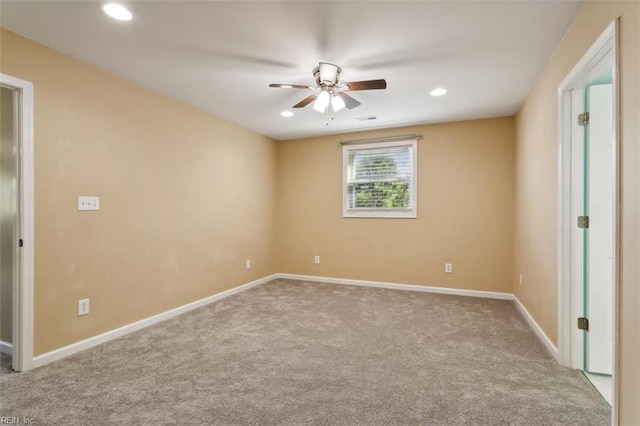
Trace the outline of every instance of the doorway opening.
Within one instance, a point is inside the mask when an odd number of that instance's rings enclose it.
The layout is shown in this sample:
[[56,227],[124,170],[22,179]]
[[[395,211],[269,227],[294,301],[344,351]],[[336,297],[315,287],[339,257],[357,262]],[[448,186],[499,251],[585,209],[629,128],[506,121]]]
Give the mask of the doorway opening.
[[0,170],[0,282],[0,352],[2,352],[2,373],[12,370],[25,372],[31,368],[33,356],[33,251],[34,247],[33,182],[33,87],[32,83],[0,73],[0,119],[1,123]]
[[585,376],[612,406],[612,423],[617,424],[617,399],[616,384],[618,332],[619,206],[618,65],[617,35],[618,25],[617,20],[612,22],[559,86],[559,230],[558,307],[559,357],[563,365],[583,371]]
[[0,357],[0,373],[4,374],[12,369],[13,335],[13,289],[16,276],[16,248],[18,215],[17,206],[18,202],[17,185],[17,147],[18,93],[16,89],[0,85]]

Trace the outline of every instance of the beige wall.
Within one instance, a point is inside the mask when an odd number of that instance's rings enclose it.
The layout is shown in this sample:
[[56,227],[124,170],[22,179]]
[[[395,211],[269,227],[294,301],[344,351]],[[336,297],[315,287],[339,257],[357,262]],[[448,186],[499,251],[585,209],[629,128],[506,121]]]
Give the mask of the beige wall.
[[[2,29],[2,72],[34,83],[35,102],[35,356],[276,272],[275,241],[276,142],[180,103],[13,34]],[[100,195],[100,212],[77,212],[77,195]],[[77,317],[77,300],[91,298],[91,314]],[[245,259],[252,259],[253,268],[245,271]]]
[[565,38],[547,65],[536,85],[528,97],[517,117],[516,182],[516,217],[514,278],[520,270],[525,276],[525,286],[514,286],[514,292],[550,337],[557,341],[557,289],[556,284],[557,262],[556,236],[557,210],[557,87],[598,36],[615,17],[620,17],[620,27],[622,150],[622,224],[620,310],[621,323],[620,378],[621,383],[620,414],[621,425],[640,425],[640,330],[638,308],[640,304],[640,216],[639,211],[640,182],[639,163],[640,77],[640,2],[602,2],[588,2],[582,9]]
[[16,214],[16,172],[14,134],[14,115],[13,111],[14,103],[12,90],[1,86],[0,91],[0,340],[7,343],[12,343],[12,312],[14,246]]
[[[514,181],[513,151],[515,140],[514,118],[493,119],[403,128],[327,137],[278,142],[278,255],[280,272],[298,274],[502,292],[511,292]],[[418,219],[398,219],[342,218],[342,149],[335,144],[340,140],[403,134],[420,133],[425,137],[418,142]],[[444,274],[444,262],[453,263],[454,274]],[[313,255],[321,255],[321,265],[314,265]]]

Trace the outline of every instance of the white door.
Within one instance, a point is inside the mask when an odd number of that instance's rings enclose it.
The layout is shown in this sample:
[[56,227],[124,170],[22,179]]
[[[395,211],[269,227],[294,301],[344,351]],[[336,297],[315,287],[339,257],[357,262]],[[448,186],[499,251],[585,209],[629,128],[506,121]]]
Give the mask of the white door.
[[613,93],[611,84],[588,86],[586,95],[589,115],[589,123],[586,127],[585,180],[586,214],[589,218],[589,228],[584,230],[586,239],[585,250],[585,316],[589,322],[589,330],[583,335],[586,340],[585,370],[591,373],[611,375],[613,370],[613,346],[614,266],[613,262],[614,250],[614,207],[615,199],[613,191],[614,174],[613,149],[614,134],[613,119]]

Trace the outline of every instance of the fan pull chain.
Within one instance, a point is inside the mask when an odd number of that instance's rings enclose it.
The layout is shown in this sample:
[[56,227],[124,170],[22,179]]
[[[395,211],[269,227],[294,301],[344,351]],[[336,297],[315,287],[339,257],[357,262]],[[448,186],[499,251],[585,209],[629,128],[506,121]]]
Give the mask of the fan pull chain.
[[330,120],[327,118],[326,126],[328,126],[330,121],[332,121],[334,120],[334,113],[333,108],[331,104],[329,104],[326,110],[327,117],[331,116],[330,117]]

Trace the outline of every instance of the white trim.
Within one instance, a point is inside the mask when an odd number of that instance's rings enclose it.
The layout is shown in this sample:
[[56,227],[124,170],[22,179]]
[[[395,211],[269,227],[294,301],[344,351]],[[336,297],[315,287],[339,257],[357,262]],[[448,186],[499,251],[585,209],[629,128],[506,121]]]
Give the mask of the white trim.
[[187,304],[153,316],[89,338],[38,356],[33,359],[33,367],[39,367],[101,344],[115,339],[174,317],[220,300],[247,290],[270,281],[276,278],[278,274],[274,274],[245,284]]
[[613,384],[612,425],[617,425],[619,417],[619,383],[618,374],[620,370],[618,353],[620,334],[619,290],[620,264],[620,168],[620,126],[619,33],[619,18],[615,18],[607,27],[564,79],[558,88],[558,175],[559,179],[558,210],[558,311],[559,361],[566,366],[572,367],[572,332],[574,324],[571,313],[573,295],[571,269],[571,209],[569,201],[571,196],[571,187],[569,183],[571,178],[571,117],[567,115],[571,100],[571,91],[585,79],[596,64],[610,52],[613,52],[612,75],[614,119],[614,136],[612,161],[614,174],[612,183],[615,195],[614,210],[614,294],[613,307],[614,311]]
[[620,53],[619,18],[615,18],[606,30],[611,32],[613,57],[612,79],[613,91],[614,135],[613,152],[614,187],[614,203],[615,207],[614,218],[614,231],[615,235],[614,254],[614,286],[613,290],[614,326],[613,364],[612,385],[612,425],[619,425],[619,382],[618,375],[620,371],[620,360],[618,354],[620,346],[620,305],[621,233],[622,208],[621,189],[621,146],[622,142],[621,133],[622,122],[621,107],[620,62]]
[[[563,348],[571,348],[572,333],[565,330],[564,324],[571,324],[571,286],[563,286],[562,282],[571,282],[571,231],[571,217],[563,212],[571,212],[571,150],[570,143],[562,143],[566,140],[571,140],[571,126],[558,125],[558,156],[557,165],[558,187],[558,204],[557,229],[558,234],[557,245],[558,266],[557,273],[557,292],[558,304],[557,308],[558,324],[558,360],[563,366],[571,367],[571,351]],[[558,107],[558,123],[571,123],[571,113],[570,108]],[[558,105],[571,104],[571,93],[558,90]],[[568,308],[564,307],[565,303],[569,304]]]
[[617,18],[613,20],[591,46],[576,65],[572,69],[562,81],[559,86],[559,90],[562,91],[570,88],[586,76],[592,65],[598,62],[603,57],[606,55],[607,51],[601,51],[612,39],[617,38],[617,32],[618,20]]
[[19,250],[18,277],[14,282],[13,295],[13,333],[14,345],[13,368],[17,371],[26,371],[32,368],[31,364],[33,353],[33,298],[34,254],[34,162],[34,92],[33,83],[0,73],[0,83],[18,89],[20,100],[20,108],[19,169],[19,236],[23,241],[23,247]]
[[533,330],[538,337],[549,352],[557,362],[560,362],[559,353],[558,349],[547,335],[520,301],[517,296],[513,295],[513,300],[517,308]]
[[10,343],[0,340],[0,353],[11,355],[13,354],[13,345]]
[[382,288],[397,290],[423,292],[484,298],[508,300],[513,300],[513,295],[509,293],[460,289],[442,287],[415,285],[383,282],[336,278],[313,276],[279,273],[278,278],[324,283]]

